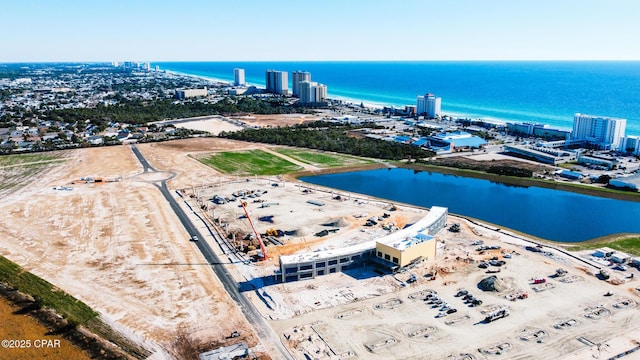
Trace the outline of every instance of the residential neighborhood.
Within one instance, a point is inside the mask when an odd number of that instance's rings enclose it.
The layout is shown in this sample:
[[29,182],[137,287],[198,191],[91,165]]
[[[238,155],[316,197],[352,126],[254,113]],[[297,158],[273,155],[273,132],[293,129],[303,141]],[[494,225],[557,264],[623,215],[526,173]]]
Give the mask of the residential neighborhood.
[[135,121],[111,121],[106,117],[101,121],[64,118],[58,114],[70,109],[89,109],[113,107],[125,102],[143,102],[161,100],[179,101],[173,99],[177,88],[196,88],[211,85],[210,81],[166,72],[146,70],[133,65],[116,67],[106,64],[27,64],[16,69],[4,64],[0,69],[0,153],[13,153],[71,148],[138,141],[156,141],[187,136],[191,132],[171,126],[143,126]]

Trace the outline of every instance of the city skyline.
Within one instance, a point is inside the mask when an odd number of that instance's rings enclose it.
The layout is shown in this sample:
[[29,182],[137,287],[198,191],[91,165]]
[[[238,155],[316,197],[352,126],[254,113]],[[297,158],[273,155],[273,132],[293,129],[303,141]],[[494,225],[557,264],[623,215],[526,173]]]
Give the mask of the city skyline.
[[[640,48],[631,46],[640,35],[640,25],[634,21],[640,4],[632,0],[621,0],[609,3],[591,0],[543,1],[517,1],[497,0],[481,2],[466,0],[454,2],[408,0],[398,3],[383,1],[364,1],[303,3],[287,0],[274,2],[246,1],[241,3],[211,2],[196,0],[180,3],[164,1],[127,2],[119,0],[106,3],[34,0],[4,4],[5,28],[15,30],[0,40],[0,47],[7,50],[0,53],[0,62],[99,61],[123,60],[154,61],[377,60],[640,60]],[[266,20],[277,13],[280,18],[289,20],[274,27]],[[429,33],[427,45],[423,39]]]

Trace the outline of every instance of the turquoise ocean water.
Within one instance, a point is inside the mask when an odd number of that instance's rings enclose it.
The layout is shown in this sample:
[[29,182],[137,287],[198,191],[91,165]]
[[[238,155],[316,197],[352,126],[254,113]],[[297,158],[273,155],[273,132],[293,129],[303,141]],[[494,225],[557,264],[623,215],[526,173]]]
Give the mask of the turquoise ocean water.
[[627,135],[640,135],[640,62],[486,62],[180,62],[152,63],[162,69],[181,73],[232,81],[234,68],[245,68],[246,82],[264,88],[264,74],[267,69],[289,71],[289,82],[293,70],[311,71],[312,80],[328,85],[329,97],[347,98],[382,105],[402,106],[415,103],[417,95],[431,92],[442,98],[442,113],[475,118],[537,122],[570,129],[576,112],[587,114],[627,118]]

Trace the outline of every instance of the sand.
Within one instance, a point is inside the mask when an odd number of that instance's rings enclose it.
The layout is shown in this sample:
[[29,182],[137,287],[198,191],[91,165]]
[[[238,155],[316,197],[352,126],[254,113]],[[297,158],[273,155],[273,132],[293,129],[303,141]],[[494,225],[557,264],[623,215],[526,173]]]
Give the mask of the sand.
[[180,119],[162,122],[164,124],[173,124],[178,128],[183,128],[207,132],[213,135],[217,135],[223,132],[230,132],[240,130],[243,128],[238,123],[221,116],[205,116],[201,117]]

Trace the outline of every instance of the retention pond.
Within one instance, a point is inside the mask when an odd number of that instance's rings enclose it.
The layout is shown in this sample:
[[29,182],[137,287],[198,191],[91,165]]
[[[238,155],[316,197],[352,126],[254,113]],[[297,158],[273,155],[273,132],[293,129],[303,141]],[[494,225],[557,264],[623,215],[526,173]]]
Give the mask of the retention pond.
[[413,170],[400,168],[350,172],[306,177],[299,178],[304,182],[425,207],[438,206],[449,207],[449,212],[475,218],[548,240],[566,242],[580,242],[603,236],[621,233],[640,233],[640,202],[634,202],[604,198],[545,188],[515,186],[484,180],[430,172],[417,172]]

